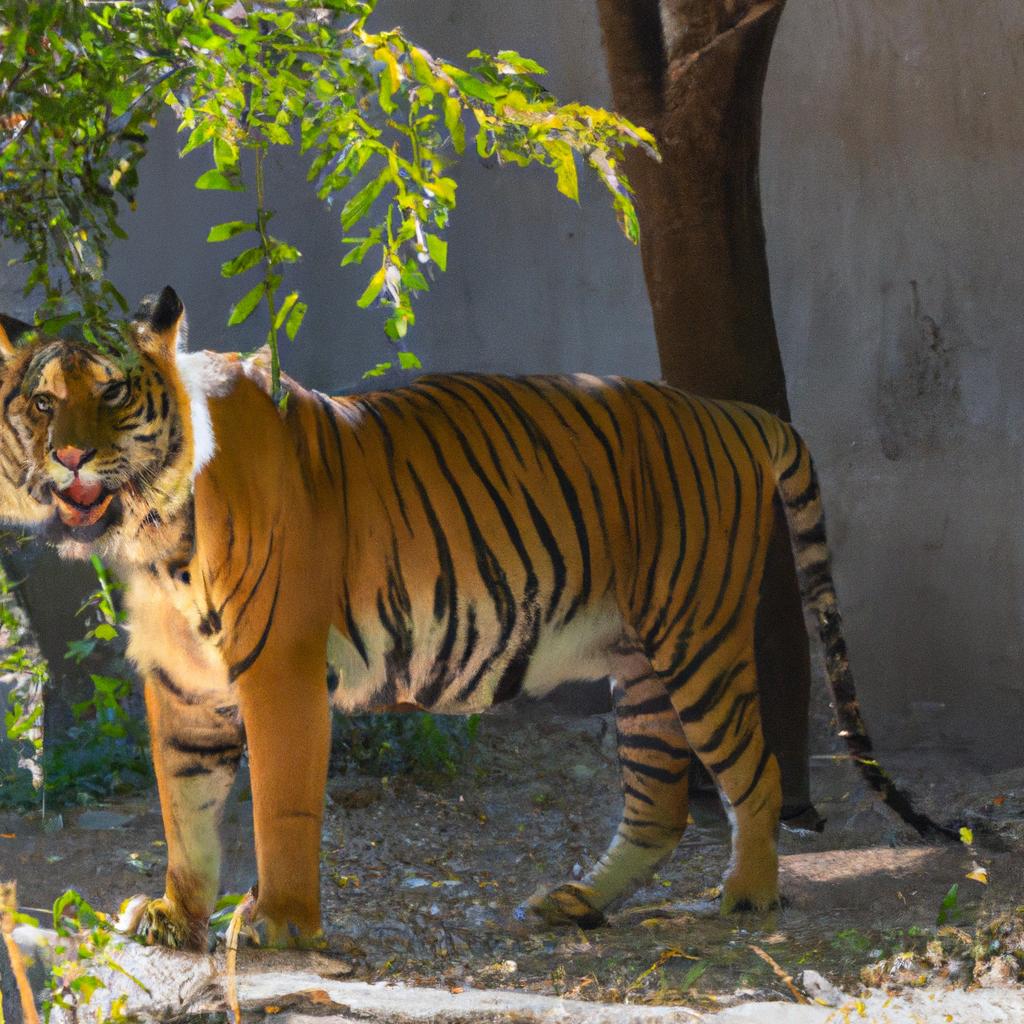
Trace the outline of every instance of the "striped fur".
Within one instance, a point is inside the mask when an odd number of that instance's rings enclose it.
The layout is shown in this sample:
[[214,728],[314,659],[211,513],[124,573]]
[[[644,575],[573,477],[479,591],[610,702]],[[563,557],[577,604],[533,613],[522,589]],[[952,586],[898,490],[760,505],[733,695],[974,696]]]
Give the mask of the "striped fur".
[[[586,876],[530,900],[529,909],[547,921],[593,925],[674,850],[687,822],[687,775],[692,752],[711,770],[734,820],[733,857],[723,885],[723,909],[771,907],[778,900],[775,840],[781,798],[778,769],[762,738],[753,649],[756,604],[776,489],[784,498],[807,602],[818,615],[843,730],[861,767],[871,764],[842,642],[816,481],[806,447],[789,425],[752,406],[696,398],[659,384],[589,377],[434,376],[393,391],[331,399],[290,382],[283,412],[269,397],[265,358],[208,357],[206,407],[216,451],[192,483],[190,393],[175,370],[180,303],[168,289],[136,325],[143,380],[165,382],[183,451],[168,466],[125,479],[132,507],[87,542],[74,535],[66,543],[77,554],[100,545],[129,583],[130,651],[143,673],[169,853],[167,889],[162,900],[139,903],[129,924],[168,944],[199,945],[219,882],[217,822],[246,738],[251,763],[259,886],[255,909],[272,942],[308,942],[319,931],[319,839],[329,740],[328,670],[339,681],[330,699],[345,712],[409,705],[445,714],[478,711],[524,694],[538,697],[571,680],[612,678],[624,796],[623,818],[606,853]],[[100,372],[85,359],[77,364],[75,422],[113,422],[88,382]],[[101,465],[129,432],[96,427],[94,446]],[[64,486],[48,458],[34,468]],[[44,446],[56,451],[64,440],[50,427]]]

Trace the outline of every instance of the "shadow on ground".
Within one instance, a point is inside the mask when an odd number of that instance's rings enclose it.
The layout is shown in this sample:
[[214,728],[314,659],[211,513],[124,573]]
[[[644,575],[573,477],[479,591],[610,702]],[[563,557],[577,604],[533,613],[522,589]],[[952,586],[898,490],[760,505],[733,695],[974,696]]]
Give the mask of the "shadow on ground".
[[[1024,829],[1024,770],[988,776],[935,753],[888,759],[893,772],[939,820],[974,825],[977,845],[924,845],[865,790],[848,764],[824,754],[813,761],[814,797],[829,823],[825,834],[781,836],[783,908],[772,915],[718,918],[714,892],[728,860],[728,824],[711,794],[694,801],[692,825],[672,860],[598,930],[541,931],[515,923],[512,910],[537,888],[585,871],[603,850],[617,822],[620,804],[612,725],[606,717],[583,719],[554,715],[546,708],[514,708],[485,719],[473,758],[456,778],[429,782],[345,775],[331,779],[322,860],[323,902],[331,955],[323,970],[353,980],[391,979],[458,990],[504,988],[578,998],[715,1007],[755,998],[789,998],[787,986],[756,946],[787,975],[812,968],[849,992],[856,989],[863,970],[877,964],[872,980],[885,983],[889,964],[914,964],[899,956],[926,955],[941,912],[946,940],[967,943],[972,923],[1024,903],[1024,868],[1013,852]],[[0,876],[17,878],[22,906],[43,909],[70,886],[100,908],[111,910],[128,894],[161,892],[165,850],[155,794],[113,805],[64,813],[64,828],[49,834],[33,819],[0,814]],[[246,784],[242,777],[227,814],[225,890],[242,891],[255,879]],[[245,955],[250,966],[292,963],[292,958],[256,951]],[[964,877],[981,866],[988,871],[989,885]]]

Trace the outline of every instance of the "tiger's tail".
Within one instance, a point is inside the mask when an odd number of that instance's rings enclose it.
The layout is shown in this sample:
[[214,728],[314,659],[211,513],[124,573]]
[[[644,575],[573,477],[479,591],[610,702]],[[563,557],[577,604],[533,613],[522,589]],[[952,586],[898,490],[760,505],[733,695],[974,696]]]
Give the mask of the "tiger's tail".
[[872,743],[861,714],[851,671],[831,569],[824,514],[817,477],[808,447],[789,424],[776,419],[780,433],[774,456],[777,489],[784,503],[803,604],[806,610],[813,612],[824,651],[827,679],[834,701],[840,736],[844,739],[851,757],[868,785],[880,794],[885,803],[922,835],[938,835],[958,840],[958,832],[936,822],[915,808],[908,794],[898,786],[872,755]]

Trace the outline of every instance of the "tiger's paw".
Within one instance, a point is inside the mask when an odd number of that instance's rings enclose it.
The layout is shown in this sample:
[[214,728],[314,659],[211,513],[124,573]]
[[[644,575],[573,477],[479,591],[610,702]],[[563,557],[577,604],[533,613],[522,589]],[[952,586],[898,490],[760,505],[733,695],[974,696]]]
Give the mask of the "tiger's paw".
[[121,906],[119,915],[114,924],[114,930],[123,934],[136,936],[149,945],[162,945],[170,948],[201,951],[208,951],[208,923],[205,918],[201,919],[189,915],[172,900],[165,896],[155,899],[142,895],[137,895],[124,901]]
[[514,911],[517,920],[525,920],[530,916],[538,918],[546,924],[552,926],[576,925],[585,929],[596,928],[607,923],[604,914],[594,906],[596,893],[588,887],[569,882],[563,884],[548,892],[535,895]]
[[325,949],[327,944],[326,938],[320,926],[319,908],[307,910],[303,912],[273,911],[260,902],[258,887],[254,887],[235,908],[226,932],[229,942],[233,931],[240,937],[247,939],[250,944],[266,948]]
[[721,900],[721,914],[726,914],[742,912],[764,913],[779,907],[780,903],[777,876],[774,872],[771,877],[757,881],[745,879],[738,874],[729,875],[724,881]]
[[271,949],[285,949],[321,950],[327,948],[327,939],[321,929],[300,929],[294,922],[288,921],[277,923],[257,916],[241,930],[241,936],[248,939],[250,944]]

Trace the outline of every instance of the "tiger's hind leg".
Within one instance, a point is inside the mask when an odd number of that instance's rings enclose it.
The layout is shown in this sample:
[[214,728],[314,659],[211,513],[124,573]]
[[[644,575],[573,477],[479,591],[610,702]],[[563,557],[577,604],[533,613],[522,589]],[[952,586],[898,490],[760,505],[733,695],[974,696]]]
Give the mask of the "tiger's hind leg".
[[624,815],[606,852],[580,882],[568,882],[529,900],[525,908],[549,924],[576,924],[586,929],[604,923],[604,910],[615,901],[632,893],[675,849],[685,829],[688,816],[688,779],[690,756],[683,730],[665,687],[638,645],[630,643],[615,650],[612,691],[617,725],[617,743],[624,795]]
[[767,748],[762,731],[751,626],[749,644],[716,645],[713,640],[688,657],[680,669],[660,663],[676,645],[667,643],[653,660],[669,680],[667,686],[689,744],[715,780],[725,800],[733,828],[731,861],[723,884],[721,912],[750,909],[762,912],[778,905],[778,863],[776,840],[782,799],[780,774],[775,758]]

